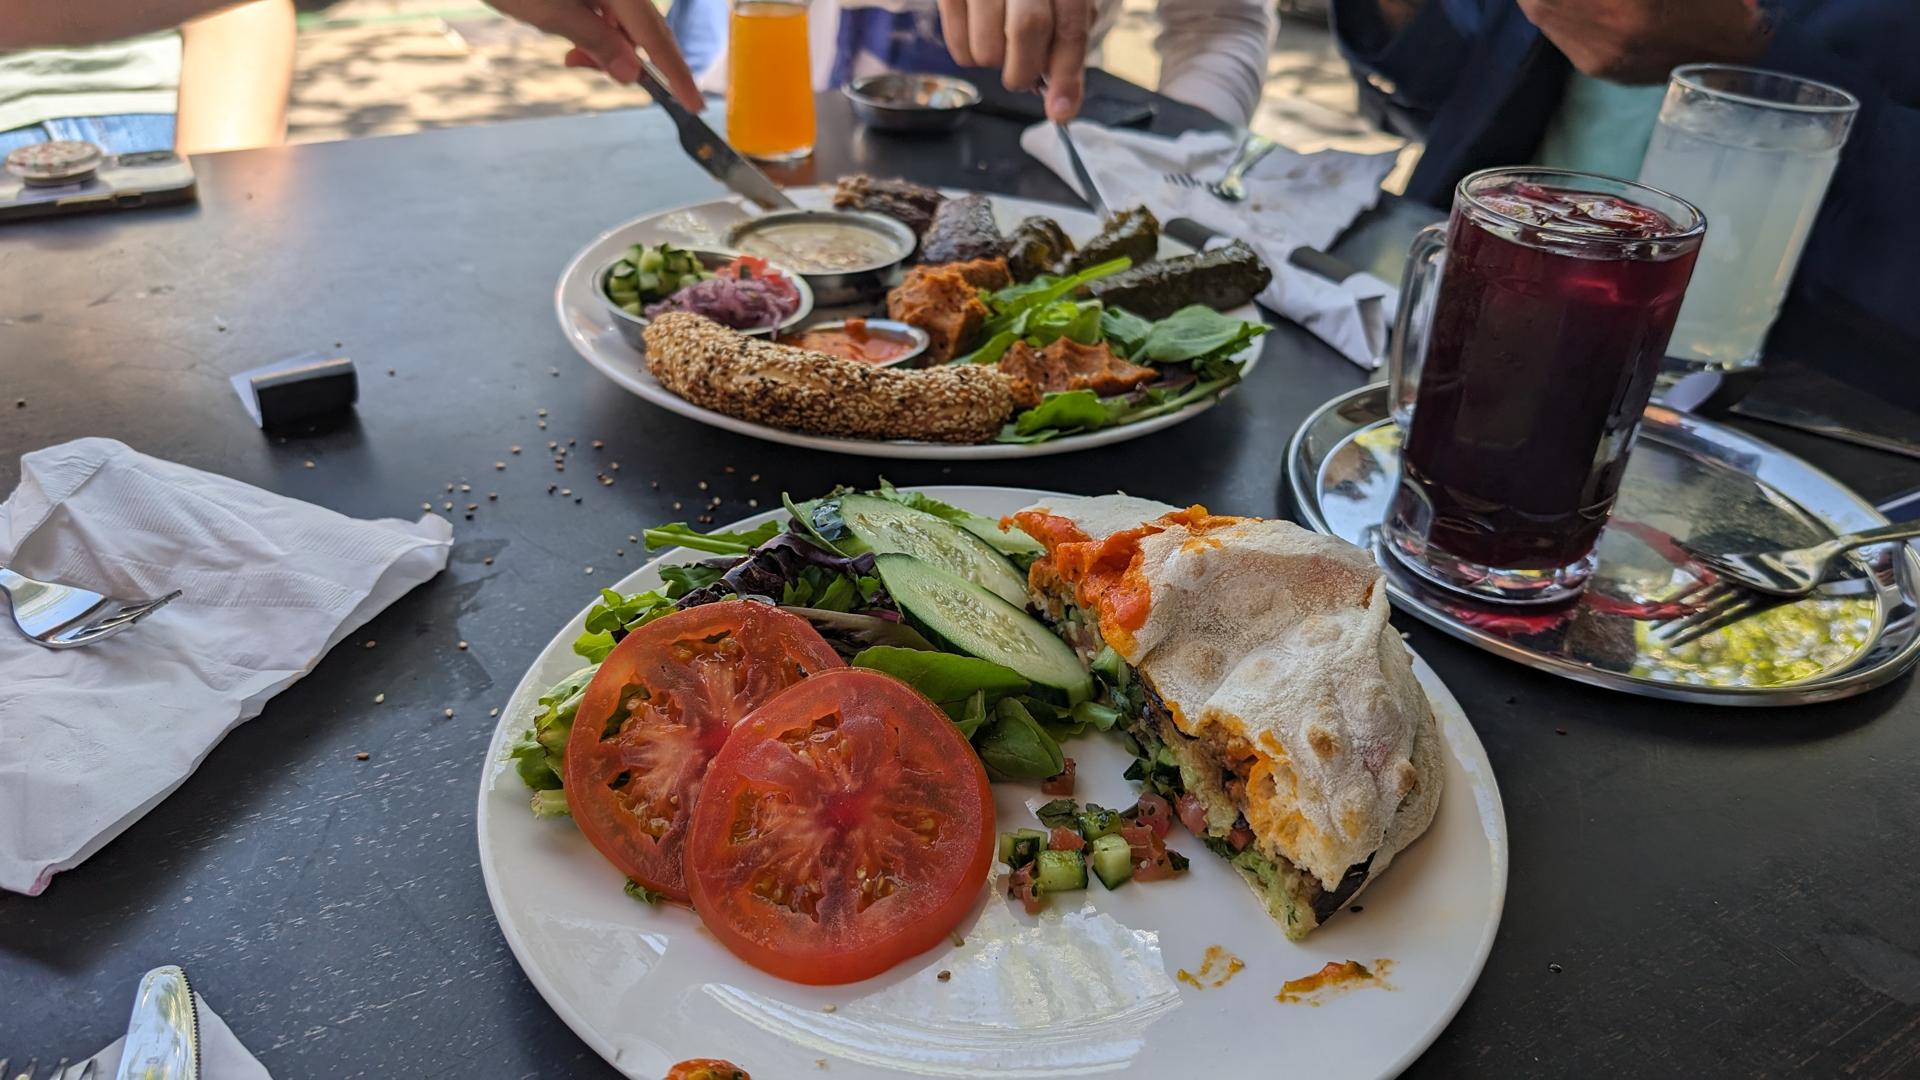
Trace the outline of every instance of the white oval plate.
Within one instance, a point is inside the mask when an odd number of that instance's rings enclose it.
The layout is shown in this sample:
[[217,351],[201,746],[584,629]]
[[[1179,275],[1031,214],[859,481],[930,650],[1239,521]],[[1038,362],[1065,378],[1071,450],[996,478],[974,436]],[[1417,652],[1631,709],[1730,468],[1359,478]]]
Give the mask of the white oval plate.
[[[623,875],[600,857],[568,819],[535,819],[506,754],[547,687],[581,665],[570,647],[585,617],[582,610],[548,644],[506,704],[481,775],[477,819],[481,868],[502,933],[528,976],[562,1021],[629,1078],[658,1080],[674,1062],[695,1057],[726,1057],[764,1080],[823,1075],[838,1078],[1092,1075],[1386,1077],[1406,1067],[1437,1037],[1475,985],[1501,917],[1507,874],[1507,842],[1501,799],[1482,745],[1452,696],[1424,661],[1415,666],[1439,719],[1445,747],[1445,788],[1433,826],[1357,899],[1362,911],[1341,913],[1302,943],[1290,943],[1235,872],[1180,829],[1170,839],[1193,865],[1182,879],[1056,897],[1051,910],[1032,918],[991,888],[960,929],[964,945],[942,945],[871,980],[838,987],[808,987],[771,977],[732,957],[684,907],[643,905],[623,893]],[[1115,738],[1091,735],[1066,747],[1078,763],[1078,799],[1123,808],[1136,796],[1121,774],[1130,760]],[[1282,982],[1346,959],[1386,964],[1386,986],[1357,989],[1318,1005],[1275,1001]],[[920,489],[935,497],[995,518],[1049,496],[1034,490],[955,486]],[[1177,979],[1219,944],[1247,965],[1225,986],[1197,989]],[[1035,824],[1029,809],[1046,800],[1035,785],[995,784],[1000,829]],[[615,586],[630,593],[658,585],[657,563],[690,558],[678,550],[634,572]]]
[[[578,253],[562,273],[555,295],[556,314],[568,342],[594,367],[627,390],[660,407],[722,429],[775,442],[830,451],[894,459],[993,459],[1041,456],[1091,448],[1137,438],[1190,419],[1205,411],[1234,388],[1166,415],[1135,423],[1033,444],[950,444],[902,440],[880,441],[807,435],[735,418],[691,403],[663,388],[645,368],[642,356],[621,338],[596,294],[595,273],[629,245],[665,243],[723,249],[728,228],[753,215],[738,196],[642,216],[606,231]],[[1078,244],[1098,233],[1100,220],[1085,210],[1009,196],[992,195],[996,216],[1004,232],[1035,213],[1053,217]],[[802,208],[830,209],[832,189],[826,186],[786,188],[786,194]],[[1237,358],[1244,362],[1243,379],[1258,363],[1262,342],[1258,340]],[[1163,257],[1191,252],[1188,247],[1163,236],[1160,249]],[[1264,321],[1252,304],[1226,313],[1253,322]],[[837,309],[822,309],[815,317],[830,318]]]

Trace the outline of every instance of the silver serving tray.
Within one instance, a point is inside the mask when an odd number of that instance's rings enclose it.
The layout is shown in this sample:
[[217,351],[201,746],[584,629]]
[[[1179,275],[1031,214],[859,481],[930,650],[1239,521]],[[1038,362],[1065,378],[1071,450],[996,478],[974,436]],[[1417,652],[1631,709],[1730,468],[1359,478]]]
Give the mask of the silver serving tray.
[[1686,611],[1664,600],[1697,580],[1672,541],[1733,552],[1796,547],[1887,522],[1872,506],[1827,474],[1777,448],[1712,421],[1652,405],[1646,412],[1609,526],[1600,539],[1598,567],[1586,593],[1570,606],[1541,610],[1477,604],[1436,589],[1408,573],[1380,544],[1379,530],[1399,475],[1400,430],[1387,416],[1385,386],[1375,383],[1334,399],[1309,416],[1291,442],[1287,457],[1288,483],[1301,523],[1373,550],[1395,605],[1457,638],[1532,667],[1590,684],[1657,698],[1737,705],[1785,705],[1840,699],[1880,686],[1902,674],[1920,657],[1920,618],[1915,617],[1920,558],[1908,544],[1883,544],[1856,554],[1849,574],[1807,599],[1761,611],[1685,645],[1667,648],[1649,634],[1653,621]]

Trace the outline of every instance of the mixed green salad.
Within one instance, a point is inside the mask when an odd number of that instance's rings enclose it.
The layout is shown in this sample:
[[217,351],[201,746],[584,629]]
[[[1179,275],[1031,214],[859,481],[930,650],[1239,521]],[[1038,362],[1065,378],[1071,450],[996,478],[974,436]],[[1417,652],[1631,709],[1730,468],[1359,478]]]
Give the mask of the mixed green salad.
[[1089,673],[1067,644],[1025,610],[1025,566],[1043,550],[1036,541],[987,518],[884,483],[872,491],[841,490],[805,503],[786,502],[791,517],[742,532],[701,532],[682,522],[645,530],[648,549],[680,547],[714,556],[702,561],[662,567],[660,588],[630,595],[603,589],[572,648],[585,664],[543,693],[531,726],[511,750],[518,774],[534,791],[532,806],[537,815],[566,813],[563,779],[566,744],[577,708],[598,666],[627,632],[682,607],[735,598],[759,598],[805,618],[854,665],[883,671],[915,687],[942,708],[967,736],[991,774],[1002,779],[1044,780],[1067,768],[1059,741],[1089,729],[1110,730],[1121,719],[1116,708],[1095,700],[1097,685],[1120,666]]
[[1158,377],[1135,391],[1102,397],[1090,388],[1045,393],[1039,404],[1017,413],[996,438],[998,442],[1031,443],[1136,422],[1173,412],[1218,393],[1238,381],[1244,364],[1234,358],[1269,328],[1262,323],[1245,321],[1195,303],[1156,321],[1076,295],[1092,282],[1128,269],[1132,261],[1121,257],[1065,276],[1047,275],[980,295],[991,313],[978,347],[953,359],[953,363],[998,363],[1017,340],[1040,349],[1064,337],[1081,345],[1107,345],[1119,359],[1154,368]]

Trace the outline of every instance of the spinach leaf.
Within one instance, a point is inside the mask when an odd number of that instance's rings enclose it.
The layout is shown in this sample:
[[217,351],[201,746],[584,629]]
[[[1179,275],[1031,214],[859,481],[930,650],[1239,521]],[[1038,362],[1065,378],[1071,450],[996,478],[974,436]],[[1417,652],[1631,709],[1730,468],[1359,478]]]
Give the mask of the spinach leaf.
[[1019,335],[1011,329],[1003,329],[991,335],[973,351],[955,358],[949,363],[958,364],[993,364],[998,362],[1014,342],[1018,339]]
[[1109,308],[1102,311],[1101,319],[1101,332],[1104,339],[1117,352],[1129,359],[1133,359],[1146,339],[1153,326],[1152,322],[1123,309]]
[[1027,343],[1036,347],[1044,346],[1063,337],[1085,346],[1100,342],[1102,304],[1095,300],[1083,303],[1063,300],[1030,311],[1025,329]]
[[1152,325],[1133,359],[1164,363],[1187,362],[1219,353],[1229,355],[1267,331],[1267,326],[1237,319],[1197,303],[1181,309]]
[[664,594],[671,599],[676,599],[695,589],[702,588],[720,579],[726,573],[726,567],[712,566],[697,563],[663,567],[660,571],[664,584]]
[[1044,730],[1018,698],[1007,697],[1001,699],[994,708],[992,719],[980,729],[974,740],[976,750],[987,769],[1002,778],[1016,780],[1042,780],[1056,775],[1064,769],[1064,756],[1056,740]]
[[1050,392],[1044,395],[1041,404],[1018,414],[1010,426],[1013,434],[1024,436],[1050,429],[1066,431],[1104,427],[1122,415],[1125,405],[1123,399],[1115,399],[1116,405],[1110,405],[1089,388],[1076,390]]
[[723,532],[701,533],[684,522],[674,523],[644,530],[644,538],[647,549],[652,550],[662,547],[677,546],[720,554],[746,554],[779,533],[781,528],[778,521],[769,521],[748,531],[735,533]]
[[986,660],[946,652],[928,652],[892,647],[878,646],[864,650],[852,659],[852,666],[882,671],[908,684],[939,705],[962,702],[977,694],[984,693],[992,700],[1027,690],[1030,682],[1011,669]]
[[1051,828],[1062,827],[1077,828],[1080,811],[1079,805],[1072,798],[1057,798],[1039,807],[1035,814],[1041,823]]
[[1011,329],[1022,333],[1022,325],[1015,324],[1030,311],[1066,297],[1088,282],[1122,271],[1131,266],[1131,258],[1121,257],[1085,269],[1075,274],[1051,280],[1041,287],[1032,288],[1033,283],[1023,286],[1013,286],[987,296],[986,302],[997,314],[985,324],[989,334]]
[[1147,391],[1137,399],[1130,397],[1099,398],[1089,389],[1046,394],[1040,405],[1022,412],[1002,428],[995,441],[1006,443],[1030,443],[1046,441],[1059,436],[1135,422],[1177,411],[1214,394],[1239,380],[1240,364],[1224,363],[1218,376],[1197,381],[1177,392]]
[[979,691],[962,703],[944,705],[943,708],[953,720],[962,737],[971,740],[988,717],[988,709],[985,691]]

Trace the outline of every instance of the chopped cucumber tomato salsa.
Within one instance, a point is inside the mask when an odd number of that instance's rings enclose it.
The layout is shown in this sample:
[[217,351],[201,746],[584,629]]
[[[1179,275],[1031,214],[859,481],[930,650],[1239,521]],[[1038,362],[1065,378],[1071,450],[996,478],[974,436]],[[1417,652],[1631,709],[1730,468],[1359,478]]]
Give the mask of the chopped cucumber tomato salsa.
[[[1027,609],[1025,570],[1044,548],[1021,531],[884,482],[870,492],[842,489],[802,503],[785,500],[787,518],[743,531],[701,532],[681,522],[646,530],[648,548],[683,548],[708,557],[662,568],[659,588],[629,595],[604,589],[572,647],[585,665],[549,688],[510,755],[538,816],[570,815],[642,900],[690,900],[718,937],[754,964],[797,981],[848,981],[922,950],[964,915],[997,850],[1010,895],[1037,911],[1049,894],[1086,888],[1091,875],[1110,888],[1182,872],[1187,861],[1164,845],[1172,814],[1165,799],[1149,790],[1125,812],[1058,798],[1038,811],[1042,826],[1003,833],[995,849],[987,779],[1039,782],[1048,794],[1071,796],[1074,769],[1060,743],[1089,730],[1112,731],[1132,707],[1127,666],[1105,653],[1090,666]],[[736,773],[740,763],[792,752],[808,767],[832,771],[831,760],[892,760],[855,750],[877,738],[924,759],[916,775],[942,774],[933,789],[909,789],[875,772],[873,806],[906,799],[893,814],[947,823],[897,881],[827,862],[801,865],[781,854],[779,881],[752,869],[769,865],[734,849],[740,836],[764,837],[758,826],[741,831],[725,815],[767,794]],[[818,924],[833,889],[866,889],[883,880],[890,905],[855,904],[873,922],[845,930],[861,947],[817,956]],[[859,822],[813,820],[782,810],[786,829],[860,831]],[[700,792],[739,791],[716,804]],[[795,838],[792,852],[820,848]]]

